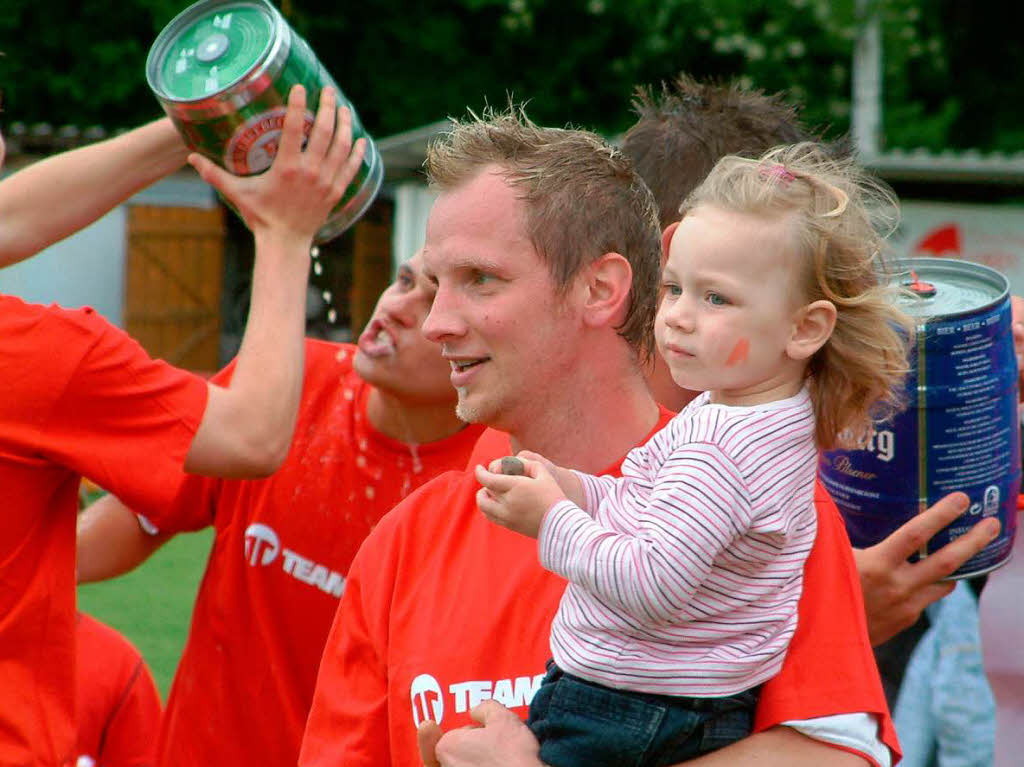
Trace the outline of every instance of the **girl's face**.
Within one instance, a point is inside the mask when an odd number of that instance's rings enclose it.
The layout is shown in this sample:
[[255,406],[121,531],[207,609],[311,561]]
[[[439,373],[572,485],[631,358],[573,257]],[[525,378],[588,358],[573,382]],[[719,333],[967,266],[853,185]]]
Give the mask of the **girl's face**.
[[713,401],[734,405],[751,404],[792,396],[802,383],[805,363],[788,354],[800,309],[806,301],[799,286],[799,256],[790,232],[788,219],[773,219],[735,212],[710,205],[701,205],[688,213],[673,234],[663,274],[663,298],[656,321],[656,340],[677,384],[687,389],[713,392]]

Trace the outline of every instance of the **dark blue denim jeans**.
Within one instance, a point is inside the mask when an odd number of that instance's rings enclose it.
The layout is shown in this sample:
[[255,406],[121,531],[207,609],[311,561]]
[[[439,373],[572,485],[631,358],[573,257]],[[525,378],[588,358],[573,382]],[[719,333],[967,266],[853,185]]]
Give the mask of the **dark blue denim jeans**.
[[656,767],[678,763],[725,746],[750,734],[759,688],[720,698],[690,698],[641,693],[608,688],[565,673],[550,660],[547,673],[531,704],[527,724],[540,743],[540,759],[552,767]]

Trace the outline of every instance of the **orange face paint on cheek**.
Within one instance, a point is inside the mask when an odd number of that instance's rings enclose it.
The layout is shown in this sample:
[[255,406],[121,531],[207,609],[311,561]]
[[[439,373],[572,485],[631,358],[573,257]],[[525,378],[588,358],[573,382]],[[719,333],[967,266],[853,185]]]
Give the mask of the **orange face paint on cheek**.
[[748,339],[743,338],[736,343],[725,363],[726,366],[733,366],[744,362],[748,359],[750,343]]

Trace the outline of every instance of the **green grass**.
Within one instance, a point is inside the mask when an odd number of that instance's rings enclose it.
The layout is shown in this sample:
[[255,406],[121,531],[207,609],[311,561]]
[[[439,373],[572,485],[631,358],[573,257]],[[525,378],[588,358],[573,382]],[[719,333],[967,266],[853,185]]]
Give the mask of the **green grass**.
[[212,541],[212,530],[176,536],[137,569],[119,578],[100,583],[81,585],[78,590],[78,603],[81,610],[116,628],[134,643],[146,660],[165,700],[187,635],[197,587],[202,576]]

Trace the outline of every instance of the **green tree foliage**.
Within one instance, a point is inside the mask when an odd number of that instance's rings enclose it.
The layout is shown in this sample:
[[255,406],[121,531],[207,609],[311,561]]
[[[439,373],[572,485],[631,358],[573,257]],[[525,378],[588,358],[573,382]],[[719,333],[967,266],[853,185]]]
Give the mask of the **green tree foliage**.
[[4,99],[5,121],[48,122],[56,124],[103,125],[109,128],[126,127],[159,115],[159,108],[145,84],[144,64],[149,45],[167,20],[184,5],[176,0],[120,0],[114,4],[106,0],[3,0],[0,4],[0,48],[5,54],[0,61],[0,84]]
[[[418,0],[367,0],[346,4],[331,0],[277,0],[288,21],[306,39],[358,109],[371,133],[382,136],[512,98],[529,101],[529,113],[542,123],[570,123],[614,133],[629,125],[628,102],[635,83],[656,83],[684,70],[701,77],[733,79],[771,91],[785,91],[804,108],[805,120],[835,136],[849,127],[852,52],[858,29],[854,0]],[[188,3],[184,0],[4,0],[0,9],[0,80],[8,119],[127,127],[158,114],[158,106],[145,84],[144,63],[149,46],[166,23]],[[1022,76],[1015,24],[998,25],[982,8],[953,0],[870,0],[869,9],[882,15],[885,44],[885,129],[887,146],[1014,148],[1020,145],[1019,109],[1007,95]]]

